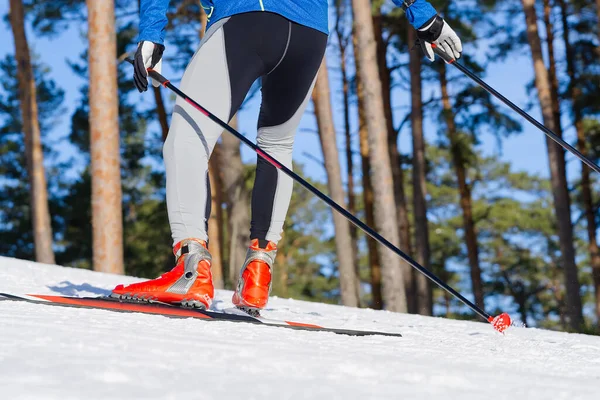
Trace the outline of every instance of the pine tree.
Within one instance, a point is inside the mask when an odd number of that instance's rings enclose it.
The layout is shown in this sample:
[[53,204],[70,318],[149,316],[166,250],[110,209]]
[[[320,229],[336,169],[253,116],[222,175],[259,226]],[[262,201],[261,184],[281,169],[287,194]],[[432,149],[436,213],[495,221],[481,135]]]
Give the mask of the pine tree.
[[[360,69],[360,65],[358,61],[358,43],[357,38],[353,28],[352,40],[355,71],[354,83],[356,95],[358,122],[359,145],[361,158],[362,187],[365,218],[368,226],[377,229],[375,221],[374,204],[374,194],[371,176],[371,166],[369,154],[369,146],[367,126],[366,124],[365,95],[364,85],[361,78]],[[378,309],[383,309],[382,278],[381,265],[379,257],[377,241],[367,235],[368,257],[372,303],[371,307]]]
[[[364,91],[365,118],[369,137],[369,155],[373,177],[375,221],[380,233],[395,245],[399,245],[399,235],[393,189],[393,184],[386,133],[385,118],[382,99],[382,90],[376,58],[376,43],[374,38],[370,4],[369,0],[353,0],[355,31],[357,38],[356,50],[358,55],[357,59]],[[404,272],[400,260],[397,255],[383,246],[379,246],[379,255],[382,266],[383,299],[385,308],[392,311],[407,312],[407,302],[403,276]]]
[[[398,220],[400,247],[407,255],[412,255],[412,245],[410,236],[411,230],[408,214],[408,206],[405,193],[404,174],[402,166],[401,155],[398,149],[398,141],[399,131],[394,128],[392,101],[392,81],[391,70],[387,64],[388,45],[393,35],[390,31],[384,41],[384,17],[381,11],[382,2],[377,0],[374,4],[373,20],[374,34],[377,46],[377,60],[382,87],[384,110],[386,121],[388,147],[394,188],[394,196]],[[420,309],[418,304],[419,300],[417,284],[426,284],[420,288],[428,293],[429,281],[424,277],[419,277],[415,270],[406,263],[402,262],[405,290],[407,294],[408,311],[413,313],[418,312],[427,315],[431,315],[431,307],[427,305],[428,301],[423,299],[424,308]],[[422,259],[422,265],[428,265],[428,259]],[[399,24],[407,25],[403,18]],[[421,227],[415,227],[418,232]],[[395,19],[394,24],[399,22]],[[419,249],[421,244],[417,243]]]
[[[250,219],[250,191],[245,184],[247,174],[241,159],[239,140],[232,135],[225,133],[222,137],[221,152],[220,156],[224,196],[227,207],[227,229],[229,240],[229,245],[228,249],[229,259],[228,277],[232,286],[236,284],[240,271],[244,261],[249,237]],[[237,118],[236,117],[229,123],[233,128],[237,128]]]
[[35,79],[31,60],[31,56],[25,30],[25,18],[22,0],[11,0],[9,17],[13,33],[17,63],[18,78],[23,131],[25,138],[25,148],[28,177],[30,184],[30,196],[29,200],[36,258],[38,262],[54,264],[55,260],[53,248],[53,239],[48,202],[48,196],[40,129]]
[[[565,166],[564,150],[557,144],[547,137],[548,156],[549,158],[555,210],[557,220],[565,279],[565,284],[567,291],[567,314],[569,327],[574,330],[581,329],[583,321],[579,279],[575,259],[575,252],[573,244],[573,237],[570,208],[570,200],[567,186]],[[537,19],[534,0],[522,0],[523,7],[526,19],[528,40],[531,51],[535,77],[535,83],[542,112],[544,124],[551,130],[556,131],[555,121],[551,89],[551,81],[543,60],[541,42],[537,27]]]
[[[35,260],[36,256],[30,199],[31,193],[29,175],[26,157],[26,145],[23,129],[17,65],[15,58],[8,55],[0,61],[0,73],[3,77],[0,86],[0,175],[3,179],[0,183],[0,254],[10,257]],[[63,111],[64,92],[48,76],[49,68],[34,61],[33,70],[36,87],[36,94],[41,143],[47,143],[47,135]],[[60,192],[64,183],[61,172],[65,165],[56,164],[53,160],[57,154],[47,145],[42,147],[51,184],[48,189],[48,204],[51,211],[53,233],[58,236],[64,228],[62,204]],[[56,259],[60,262],[60,252]]]
[[[332,199],[338,204],[345,205],[344,192],[342,183],[336,135],[331,108],[329,82],[326,59],[324,58],[320,68],[312,95],[319,132],[319,136],[324,157],[329,193]],[[346,218],[332,210],[335,232],[335,239],[337,252],[342,304],[356,308],[359,304],[359,289],[357,285],[357,279],[352,250],[352,242],[350,234],[350,224]]]
[[123,257],[122,196],[120,169],[120,158],[116,58],[116,41],[114,3],[100,0],[87,0],[88,12],[89,69],[90,85],[89,89],[90,107],[90,135],[92,190],[92,213],[94,270],[122,274],[124,270]]
[[[411,82],[411,124],[413,148],[413,202],[415,226],[415,244],[417,261],[426,268],[430,268],[430,252],[426,197],[426,174],[425,143],[423,125],[423,116],[421,68],[421,55],[417,49],[412,49],[409,54],[409,63]],[[419,274],[416,279],[417,309],[422,315],[432,315],[432,291],[431,284],[425,276]],[[409,43],[416,41],[416,35],[413,28],[408,26],[408,39]]]
[[[568,19],[569,12],[567,4],[564,0],[558,0],[561,11],[561,19],[563,30],[563,38],[569,82],[567,93],[568,97],[571,102],[571,108],[573,120],[573,124],[577,133],[577,145],[580,152],[589,157],[589,151],[584,128],[583,113],[582,108],[583,104],[581,100],[582,94],[575,58],[574,49],[570,36],[571,28]],[[597,224],[593,203],[592,187],[592,181],[590,175],[590,168],[582,162],[581,171],[581,194],[587,226],[588,248],[594,281],[596,296],[595,304],[596,310],[596,317],[600,328],[600,252],[596,238]]]
[[[357,214],[354,172],[354,162],[352,141],[351,120],[351,109],[350,99],[351,95],[350,78],[348,70],[348,54],[351,49],[352,31],[352,21],[348,18],[349,2],[346,0],[336,0],[336,22],[334,28],[339,50],[342,90],[344,125],[345,151],[347,184],[347,209],[351,214],[356,215]],[[354,266],[357,278],[359,280],[360,270],[358,240],[358,231],[356,225],[350,224],[350,228],[351,242]],[[356,283],[360,288],[360,282]]]

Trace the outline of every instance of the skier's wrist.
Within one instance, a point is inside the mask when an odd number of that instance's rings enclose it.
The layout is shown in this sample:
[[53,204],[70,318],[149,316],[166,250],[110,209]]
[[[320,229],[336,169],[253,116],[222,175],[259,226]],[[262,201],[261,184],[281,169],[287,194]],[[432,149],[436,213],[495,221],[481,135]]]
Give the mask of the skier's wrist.
[[419,0],[394,0],[395,5],[396,4],[405,10],[405,11],[417,1]]
[[137,43],[144,42],[144,41],[153,43],[156,45],[163,45],[164,47],[164,39],[159,35],[149,34],[145,32],[140,32],[137,39]]
[[429,20],[437,14],[437,12],[433,6],[429,2],[425,0],[392,0],[397,6],[402,7],[405,11],[406,16],[411,25],[417,29],[421,27]]

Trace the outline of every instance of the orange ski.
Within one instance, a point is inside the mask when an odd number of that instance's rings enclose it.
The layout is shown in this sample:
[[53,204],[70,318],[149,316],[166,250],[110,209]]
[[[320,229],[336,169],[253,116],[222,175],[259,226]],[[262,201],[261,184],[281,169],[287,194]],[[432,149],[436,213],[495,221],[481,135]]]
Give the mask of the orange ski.
[[19,301],[37,304],[79,308],[96,309],[118,312],[127,312],[159,315],[172,318],[195,318],[207,321],[245,322],[259,325],[272,326],[305,331],[326,332],[354,336],[370,336],[375,335],[401,337],[401,334],[397,333],[329,328],[311,324],[290,321],[276,320],[259,317],[255,317],[239,312],[223,312],[179,307],[164,303],[154,302],[147,303],[124,301],[108,297],[74,297],[51,295],[17,295],[5,293],[0,293],[0,300]]

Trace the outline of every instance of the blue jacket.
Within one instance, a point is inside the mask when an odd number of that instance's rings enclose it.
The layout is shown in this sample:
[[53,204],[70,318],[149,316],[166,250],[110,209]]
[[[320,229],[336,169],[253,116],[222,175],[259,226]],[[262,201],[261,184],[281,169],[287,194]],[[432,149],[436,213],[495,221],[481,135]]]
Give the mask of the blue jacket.
[[[328,0],[202,0],[202,5],[209,18],[208,27],[218,20],[237,14],[254,11],[266,11],[279,14],[294,22],[323,32],[328,34]],[[138,41],[150,41],[160,44],[164,43],[165,28],[168,21],[166,15],[170,0],[141,0],[140,9],[140,30]],[[405,11],[409,22],[417,29],[436,14],[435,9],[425,0],[417,0]],[[393,0],[398,6],[402,5],[403,0]]]

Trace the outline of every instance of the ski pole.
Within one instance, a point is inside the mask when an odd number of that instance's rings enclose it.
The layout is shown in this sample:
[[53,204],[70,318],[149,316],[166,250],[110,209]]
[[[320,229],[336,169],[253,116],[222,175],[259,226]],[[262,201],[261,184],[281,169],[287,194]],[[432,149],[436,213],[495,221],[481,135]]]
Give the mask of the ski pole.
[[471,79],[488,92],[500,100],[506,105],[512,109],[544,133],[555,142],[576,156],[580,160],[596,172],[600,173],[600,167],[560,137],[551,130],[539,122],[526,112],[513,103],[478,77],[464,66],[456,61],[453,57],[448,54],[443,50],[434,44],[432,44],[433,51],[446,62],[453,65]]
[[[266,153],[258,146],[189,97],[158,72],[148,68],[148,75],[164,87],[169,89],[204,115],[233,135],[250,148],[266,161],[289,176],[323,201],[375,240],[395,253],[411,266],[423,274],[441,288],[445,290],[458,299],[476,313],[492,324],[497,331],[502,332],[511,325],[510,317],[506,312],[494,317],[484,311],[441,280],[434,274],[422,266],[378,233],[322,192],[294,172]],[[126,59],[129,63],[133,64],[132,59]]]

